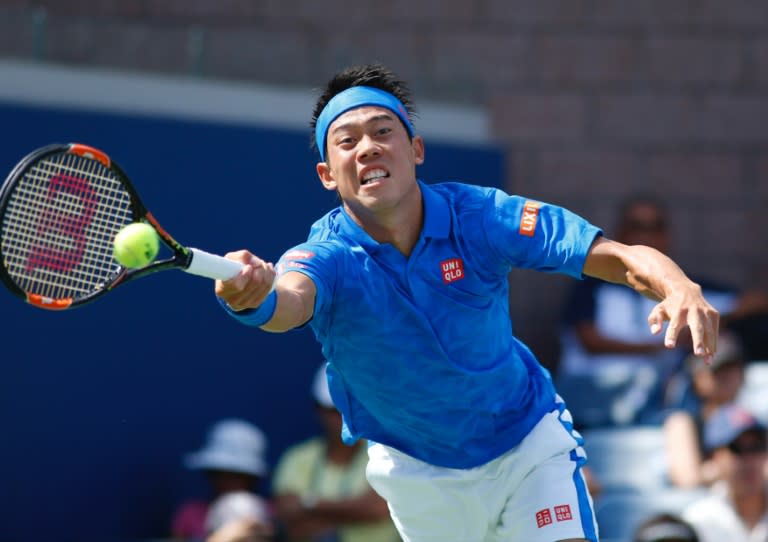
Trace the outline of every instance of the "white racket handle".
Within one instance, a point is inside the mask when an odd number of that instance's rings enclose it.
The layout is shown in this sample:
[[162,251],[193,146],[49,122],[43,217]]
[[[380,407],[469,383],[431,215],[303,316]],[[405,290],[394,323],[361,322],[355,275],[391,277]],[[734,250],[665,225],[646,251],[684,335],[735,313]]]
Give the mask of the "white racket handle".
[[224,280],[230,279],[237,275],[244,266],[242,263],[216,255],[194,248],[188,248],[192,254],[190,265],[184,270],[188,273],[213,279]]

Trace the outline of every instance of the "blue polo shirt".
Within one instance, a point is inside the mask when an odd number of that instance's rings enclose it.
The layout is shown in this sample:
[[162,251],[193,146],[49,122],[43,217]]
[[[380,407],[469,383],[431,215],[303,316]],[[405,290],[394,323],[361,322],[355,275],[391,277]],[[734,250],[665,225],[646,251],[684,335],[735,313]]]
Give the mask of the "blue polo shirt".
[[425,212],[422,232],[409,258],[389,244],[376,242],[339,207],[313,224],[307,241],[285,253],[278,264],[279,272],[297,271],[306,274],[316,284],[317,298],[311,325],[327,360],[330,390],[335,404],[343,416],[343,439],[350,444],[360,438],[382,443],[429,463],[450,468],[471,468],[492,460],[518,444],[546,412],[555,409],[555,393],[549,375],[526,346],[514,337],[508,307],[508,272],[517,267],[564,273],[580,279],[586,254],[600,230],[565,209],[508,195],[496,189],[458,183],[420,184]]

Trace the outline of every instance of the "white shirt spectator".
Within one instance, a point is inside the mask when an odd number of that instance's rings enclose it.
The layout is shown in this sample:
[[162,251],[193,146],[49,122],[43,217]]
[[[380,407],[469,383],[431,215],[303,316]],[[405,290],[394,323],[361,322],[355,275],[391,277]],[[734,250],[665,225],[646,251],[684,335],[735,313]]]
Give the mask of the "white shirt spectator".
[[726,483],[720,482],[712,487],[711,494],[690,504],[683,512],[682,517],[693,526],[702,542],[768,542],[768,510],[751,530],[736,512],[727,491]]

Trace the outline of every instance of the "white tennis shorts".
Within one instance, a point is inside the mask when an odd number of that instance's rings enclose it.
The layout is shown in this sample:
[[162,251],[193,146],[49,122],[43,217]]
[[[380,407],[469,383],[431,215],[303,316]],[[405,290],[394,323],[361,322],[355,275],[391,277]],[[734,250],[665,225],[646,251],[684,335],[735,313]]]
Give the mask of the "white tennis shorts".
[[392,519],[405,542],[554,542],[567,539],[581,538],[597,542],[598,533],[592,504],[581,469],[586,456],[580,445],[580,436],[572,430],[572,422],[568,410],[558,410],[546,414],[520,444],[505,454],[486,464],[472,469],[452,469],[433,466],[381,444],[373,444],[368,448],[369,458],[367,477],[370,484],[388,503]]

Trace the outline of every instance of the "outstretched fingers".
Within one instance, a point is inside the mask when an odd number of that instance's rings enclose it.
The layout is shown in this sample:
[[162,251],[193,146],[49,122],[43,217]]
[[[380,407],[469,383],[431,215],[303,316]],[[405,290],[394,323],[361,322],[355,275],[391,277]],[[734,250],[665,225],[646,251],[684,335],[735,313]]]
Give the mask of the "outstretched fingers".
[[648,317],[648,324],[652,334],[657,335],[662,331],[664,322],[670,319],[669,315],[667,312],[663,303],[659,303],[653,308]]
[[707,362],[711,361],[712,357],[717,349],[717,340],[719,325],[719,313],[711,307],[688,311],[688,324],[691,330],[694,354],[698,356],[704,356]]
[[690,330],[694,355],[705,357],[705,361],[710,361],[717,348],[717,339],[719,324],[719,313],[708,304],[678,307],[671,311],[666,302],[661,302],[654,307],[648,317],[648,322],[651,332],[657,336],[663,328],[664,322],[669,321],[664,337],[664,345],[668,348],[673,348],[677,345],[681,330],[687,326]]

